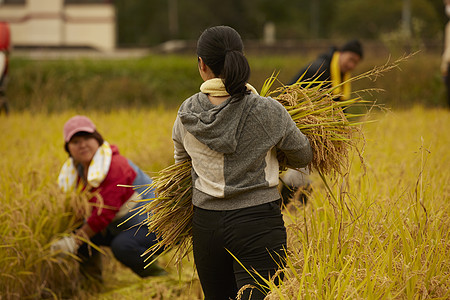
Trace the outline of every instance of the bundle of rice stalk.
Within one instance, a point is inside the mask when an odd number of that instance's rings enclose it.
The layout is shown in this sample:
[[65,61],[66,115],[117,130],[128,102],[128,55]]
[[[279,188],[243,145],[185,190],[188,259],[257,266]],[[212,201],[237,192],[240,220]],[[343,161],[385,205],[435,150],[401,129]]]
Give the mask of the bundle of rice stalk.
[[[363,115],[354,115],[346,112],[345,108],[352,105],[363,104],[367,102],[358,96],[344,101],[335,101],[340,95],[334,91],[348,82],[344,82],[341,86],[331,87],[329,82],[311,81],[302,81],[302,77],[295,84],[288,86],[283,85],[271,91],[272,84],[277,80],[277,76],[273,74],[266,81],[261,91],[261,96],[270,96],[280,102],[287,110],[298,127],[309,139],[314,155],[310,169],[324,175],[342,174],[347,168],[349,151],[353,148],[357,150],[357,140],[364,137],[357,127],[361,123],[358,118]],[[192,250],[191,224],[193,208],[192,201],[191,170],[192,166],[190,160],[185,162],[172,165],[158,173],[149,189],[155,189],[156,198],[141,209],[140,213],[149,213],[145,224],[150,232],[154,232],[159,237],[159,242],[147,250],[142,256],[156,252],[163,254],[171,250],[176,250],[172,258],[179,265],[184,257]],[[399,62],[409,57],[404,57],[390,64],[375,68],[348,81],[353,81],[365,78],[378,77],[382,73],[396,67]],[[278,158],[280,162],[280,173],[286,166],[282,153]]]
[[[358,118],[364,115],[349,114],[344,108],[358,104],[365,104],[366,102],[359,97],[355,97],[344,101],[336,101],[336,99],[342,95],[334,93],[335,88],[328,87],[328,82],[312,80],[313,81],[302,81],[302,76],[295,84],[287,86],[282,86],[272,91],[267,88],[271,86],[276,77],[272,75],[266,82],[263,88],[263,92],[267,91],[264,96],[270,96],[280,102],[286,109],[289,113],[299,129],[306,135],[310,142],[313,152],[313,160],[310,167],[311,170],[315,170],[324,175],[342,174],[347,170],[348,162],[348,153],[351,148],[356,149],[357,141],[364,138],[357,125],[361,124]],[[287,166],[283,157],[282,152],[278,157],[280,164],[281,170],[285,170]]]
[[[153,232],[157,235],[159,242],[145,251],[142,256],[157,252],[162,254],[173,249],[176,250],[173,257],[177,257],[177,263],[180,263],[182,258],[188,254],[191,250],[192,245],[191,238],[191,223],[193,211],[192,199],[191,172],[192,165],[190,159],[186,161],[172,165],[158,172],[157,176],[153,178],[152,184],[142,193],[144,198],[147,191],[151,189],[155,189],[156,198],[151,202],[142,207],[137,214],[148,213],[148,217],[144,223],[148,228],[148,232]],[[158,256],[150,255],[146,259],[155,258],[147,264],[150,265]]]

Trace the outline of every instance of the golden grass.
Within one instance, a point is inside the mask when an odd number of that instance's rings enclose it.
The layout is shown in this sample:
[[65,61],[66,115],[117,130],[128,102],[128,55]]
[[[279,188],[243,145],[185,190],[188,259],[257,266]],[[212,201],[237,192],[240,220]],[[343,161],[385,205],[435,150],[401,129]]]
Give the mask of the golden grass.
[[[49,247],[51,240],[68,233],[76,226],[76,217],[71,207],[75,206],[82,208],[79,204],[71,203],[78,198],[66,197],[58,188],[56,182],[59,171],[67,155],[63,148],[62,131],[63,123],[76,113],[70,112],[59,115],[54,115],[23,113],[17,114],[13,112],[8,116],[0,116],[0,130],[2,134],[0,145],[0,166],[2,173],[0,180],[0,202],[2,206],[0,221],[0,232],[2,239],[0,246],[0,295],[5,295],[6,299],[39,298],[45,296],[77,295],[81,294],[77,262],[72,258],[62,259],[51,254]],[[173,145],[169,134],[175,111],[165,111],[155,110],[142,112],[130,111],[120,111],[112,115],[93,113],[88,114],[95,122],[99,130],[107,140],[117,145],[122,153],[137,163],[146,171],[151,172],[172,161],[172,151],[165,151]],[[145,153],[133,149],[142,149],[143,142],[147,145]],[[131,133],[118,138],[117,134],[129,132],[132,127]]]
[[[307,206],[284,211],[288,232],[289,261],[286,279],[279,288],[273,287],[268,299],[332,299],[336,298],[361,299],[448,299],[450,295],[449,279],[450,275],[450,206],[450,179],[449,152],[450,136],[447,131],[450,125],[449,110],[416,108],[373,116],[379,121],[364,125],[362,129],[366,139],[364,154],[366,170],[362,168],[358,156],[350,155],[351,168],[344,185],[337,179],[328,178],[337,201],[329,197],[319,177],[312,174],[314,192]],[[191,261],[185,261],[182,274],[178,277],[177,269],[169,267],[169,277],[142,280],[113,259],[107,250],[105,286],[101,293],[81,289],[74,259],[57,260],[49,255],[48,244],[52,238],[64,233],[70,220],[64,197],[58,191],[55,184],[58,171],[66,157],[61,143],[61,127],[74,112],[57,115],[13,113],[9,116],[0,118],[2,137],[0,144],[0,166],[2,173],[0,180],[0,202],[2,206],[0,221],[0,295],[5,299],[39,298],[43,295],[81,299],[202,299],[201,290]],[[90,114],[107,140],[118,145],[122,153],[142,166],[145,171],[155,172],[173,161],[172,143],[170,133],[176,111],[159,111],[148,110]],[[170,262],[172,253],[161,258],[163,265]]]
[[301,208],[287,216],[289,239],[289,258],[286,270],[286,277],[281,286],[277,287],[270,283],[273,292],[266,299],[336,299],[421,299],[425,298],[446,299],[450,296],[449,280],[450,276],[449,201],[449,154],[444,145],[450,143],[450,137],[442,126],[449,126],[448,111],[425,111],[418,107],[415,110],[386,116],[378,116],[380,122],[368,125],[364,130],[368,139],[366,150],[367,171],[363,172],[359,163],[354,163],[348,175],[335,181],[333,188],[337,201],[328,195],[318,179],[309,205]]

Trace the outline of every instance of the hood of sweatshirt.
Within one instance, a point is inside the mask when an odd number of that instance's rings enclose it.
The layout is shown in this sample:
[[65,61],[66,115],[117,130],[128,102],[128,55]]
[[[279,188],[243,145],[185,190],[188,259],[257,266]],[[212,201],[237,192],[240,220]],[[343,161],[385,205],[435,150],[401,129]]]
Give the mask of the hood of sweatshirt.
[[181,105],[178,114],[182,123],[187,131],[212,150],[222,153],[233,153],[236,149],[238,140],[246,120],[249,115],[259,96],[252,94],[246,95],[243,99],[238,99],[231,97],[219,105],[215,105],[210,102],[206,94],[200,92],[191,97]]

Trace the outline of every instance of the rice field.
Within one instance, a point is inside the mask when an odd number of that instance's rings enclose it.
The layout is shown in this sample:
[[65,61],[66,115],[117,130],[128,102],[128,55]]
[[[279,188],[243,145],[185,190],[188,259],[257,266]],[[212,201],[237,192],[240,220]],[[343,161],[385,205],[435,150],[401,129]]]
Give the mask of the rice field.
[[[312,174],[314,189],[307,206],[293,205],[284,211],[288,232],[289,259],[285,278],[281,286],[274,287],[266,299],[450,299],[450,153],[448,149],[450,142],[450,111],[445,109],[428,109],[418,106],[407,110],[373,113],[372,118],[378,121],[364,125],[363,129],[366,139],[364,150],[365,166],[361,165],[359,159],[355,154],[350,171],[343,177],[326,179],[333,194],[328,193],[325,185],[316,174]],[[83,287],[78,277],[75,260],[53,257],[49,250],[49,242],[73,224],[67,199],[57,190],[56,179],[61,165],[66,158],[62,140],[62,125],[75,111],[54,114],[23,112],[0,117],[0,129],[2,138],[0,142],[0,201],[2,208],[0,215],[0,299],[202,299],[201,290],[191,259],[186,259],[180,272],[172,265],[167,266],[169,276],[141,279],[115,261],[107,250],[105,258],[105,285],[97,290]],[[121,152],[150,174],[173,163],[171,132],[176,110],[150,109],[140,110],[121,110],[110,112],[90,112],[86,114],[91,117],[106,140],[118,146]],[[162,263],[170,261],[168,257],[162,257]]]

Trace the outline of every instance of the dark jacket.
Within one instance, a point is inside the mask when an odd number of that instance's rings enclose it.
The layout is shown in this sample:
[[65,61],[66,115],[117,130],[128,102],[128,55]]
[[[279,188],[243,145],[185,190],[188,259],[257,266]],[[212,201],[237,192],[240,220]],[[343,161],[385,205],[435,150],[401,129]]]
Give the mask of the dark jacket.
[[330,70],[331,62],[333,55],[337,49],[333,46],[329,51],[318,56],[318,58],[311,63],[300,70],[299,72],[292,80],[289,84],[293,84],[305,73],[304,77],[301,80],[304,81],[310,80],[314,78],[320,81],[327,81],[331,79]]

